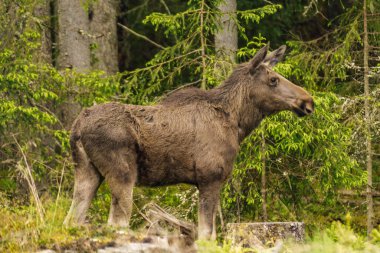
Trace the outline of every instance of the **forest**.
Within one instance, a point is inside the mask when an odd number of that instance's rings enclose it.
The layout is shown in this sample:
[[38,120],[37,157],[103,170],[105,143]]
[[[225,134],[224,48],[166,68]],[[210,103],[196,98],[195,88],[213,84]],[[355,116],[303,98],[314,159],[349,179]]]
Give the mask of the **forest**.
[[[231,174],[223,185],[216,213],[217,240],[197,240],[194,252],[380,252],[380,0],[255,0],[16,0],[1,0],[0,6],[0,252],[94,252],[123,240],[132,242],[141,241],[150,230],[149,208],[176,218],[176,224],[196,225],[198,221],[199,193],[197,186],[186,184],[152,187],[138,186],[133,189],[132,213],[128,228],[115,228],[106,225],[112,200],[110,187],[105,183],[101,184],[89,208],[85,226],[63,225],[73,198],[75,171],[70,138],[72,124],[82,109],[110,102],[143,106],[156,106],[173,94],[195,87],[205,91],[220,88],[233,71],[252,59],[266,46],[273,51],[286,44],[285,58],[272,69],[311,94],[315,108],[314,113],[302,118],[287,110],[267,117],[241,143]],[[280,245],[271,241],[259,247],[231,244],[228,224],[262,222],[297,222],[304,222],[305,238],[303,242],[283,241]],[[159,228],[169,233],[180,233],[166,224]]]

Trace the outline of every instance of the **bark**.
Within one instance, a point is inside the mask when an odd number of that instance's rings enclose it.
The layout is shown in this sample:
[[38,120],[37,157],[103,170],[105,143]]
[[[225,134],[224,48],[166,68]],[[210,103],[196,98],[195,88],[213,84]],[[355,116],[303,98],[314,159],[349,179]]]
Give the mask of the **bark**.
[[[82,73],[90,70],[91,66],[90,61],[89,27],[89,17],[88,13],[85,9],[80,0],[57,0],[56,2],[58,19],[58,46],[57,67],[59,70],[72,69]],[[68,87],[69,92],[67,102],[61,105],[59,114],[62,122],[67,130],[70,128],[72,123],[81,110],[80,104],[74,101],[74,95],[70,93],[70,87]]]
[[118,70],[118,50],[117,43],[118,45],[117,30],[117,18],[119,2],[118,0],[99,0],[94,2],[90,9],[89,16],[90,21],[89,25],[91,37],[91,64],[94,69],[102,70],[110,74],[116,73]]
[[89,35],[89,17],[88,13],[85,9],[80,0],[57,0],[58,22],[58,40],[59,54],[57,60],[57,65],[58,69],[63,70],[67,68],[72,68],[79,72],[85,72],[90,70],[90,58]]
[[368,40],[367,17],[367,4],[366,0],[363,0],[363,29],[364,61],[364,88],[365,98],[364,102],[365,116],[364,120],[366,141],[366,157],[367,181],[367,236],[370,237],[370,234],[373,229],[373,219],[374,215],[373,206],[373,200],[372,191],[373,187],[372,182],[372,148],[370,128],[370,106],[369,101],[370,97],[369,80],[369,68],[368,63],[369,47]]
[[219,28],[215,36],[215,43],[217,62],[216,67],[215,65],[217,78],[223,80],[229,73],[232,69],[233,64],[236,62],[236,54],[238,47],[238,33],[236,24],[234,20],[236,17],[236,0],[224,0],[219,4],[218,9],[221,13],[218,23]]

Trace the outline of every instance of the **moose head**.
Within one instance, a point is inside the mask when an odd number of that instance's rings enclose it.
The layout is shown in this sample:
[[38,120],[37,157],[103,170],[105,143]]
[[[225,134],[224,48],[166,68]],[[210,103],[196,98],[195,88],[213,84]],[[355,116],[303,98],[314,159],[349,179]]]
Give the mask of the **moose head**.
[[268,45],[259,50],[254,57],[248,64],[249,71],[251,82],[250,96],[255,96],[256,101],[264,115],[272,114],[284,110],[291,110],[299,116],[301,117],[313,113],[314,109],[314,103],[312,97],[305,90],[291,82],[279,74],[275,72],[272,68],[283,58],[286,48],[284,45],[275,50],[268,55]]

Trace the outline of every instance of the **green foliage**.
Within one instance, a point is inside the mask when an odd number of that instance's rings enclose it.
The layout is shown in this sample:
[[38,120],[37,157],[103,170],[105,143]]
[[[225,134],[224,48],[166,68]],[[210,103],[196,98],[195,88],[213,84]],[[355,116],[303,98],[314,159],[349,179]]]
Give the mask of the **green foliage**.
[[[64,128],[60,120],[60,112],[64,104],[73,97],[84,106],[108,101],[119,93],[119,86],[122,75],[106,76],[100,72],[93,72],[86,74],[80,74],[70,71],[60,73],[52,66],[41,59],[41,25],[43,21],[33,15],[33,11],[40,2],[26,0],[16,4],[12,1],[3,1],[0,5],[0,18],[3,25],[0,28],[0,34],[4,35],[5,39],[0,41],[0,141],[1,148],[0,157],[2,161],[0,165],[1,175],[7,178],[0,188],[4,189],[9,197],[25,196],[23,186],[24,178],[17,168],[19,164],[26,166],[25,162],[31,167],[33,176],[38,184],[57,191],[57,182],[62,180],[61,171],[66,169],[65,177],[71,177],[67,169],[71,163],[68,158],[69,154],[68,132]],[[16,142],[22,147],[17,147]]]
[[373,229],[371,233],[372,242],[375,243],[379,244],[380,246],[380,225],[376,228],[378,229]]
[[[355,56],[352,51],[356,45],[360,44],[361,40],[359,28],[359,20],[360,16],[355,16],[350,24],[320,38],[307,42],[293,41],[287,42],[292,49],[289,63],[292,67],[294,77],[301,80],[311,88],[318,89],[318,86],[328,87],[332,90],[335,90],[334,85],[343,81],[347,81],[349,77],[348,74],[350,70],[357,68],[354,60]],[[331,42],[331,38],[336,38],[340,38],[334,43]]]
[[[126,73],[126,82],[127,90],[136,95],[133,103],[147,103],[157,96],[162,94],[166,90],[172,89],[180,85],[186,84],[195,86],[201,84],[203,88],[215,86],[219,84],[215,69],[219,62],[215,57],[215,51],[213,37],[217,30],[217,20],[221,13],[215,8],[220,1],[211,1],[195,0],[189,1],[187,10],[173,14],[159,13],[153,13],[149,15],[144,19],[143,23],[153,25],[156,31],[161,32],[174,43],[159,51],[151,60],[147,62],[145,67],[136,69]],[[254,22],[258,22],[266,16],[274,14],[281,6],[269,4],[257,9],[251,10],[239,11],[236,18],[232,16],[236,21],[241,35],[245,38],[243,23]]]
[[0,222],[0,239],[1,237],[0,248],[0,252],[33,252],[45,247],[49,249],[55,248],[60,249],[67,247],[76,247],[71,245],[75,245],[76,241],[82,238],[90,238],[100,244],[114,240],[114,234],[112,230],[105,228],[87,227],[67,228],[62,225],[71,200],[66,197],[59,197],[55,200],[47,199],[43,202],[45,209],[45,221],[41,222],[37,217],[37,211],[33,205],[19,205],[14,207],[5,196],[0,195],[0,211],[2,214],[2,222]]
[[344,225],[338,222],[334,222],[328,230],[318,233],[312,238],[308,240],[305,244],[299,245],[289,242],[285,245],[283,252],[297,252],[301,253],[305,252],[309,253],[320,252],[333,253],[337,252],[358,253],[362,252],[371,253],[379,252],[380,248],[378,245],[367,242],[365,238],[355,233],[348,225]]
[[[262,169],[262,160],[264,155],[266,161],[269,199],[270,220],[297,219],[305,220],[311,212],[320,212],[319,208],[314,208],[323,204],[322,209],[335,204],[338,189],[355,187],[363,185],[366,176],[347,152],[350,145],[351,130],[340,123],[341,114],[339,110],[339,100],[333,93],[314,93],[316,108],[315,114],[306,119],[300,119],[288,112],[281,113],[263,121],[259,127],[243,144],[233,172],[233,177],[224,190],[224,206],[236,215],[237,202],[240,206],[239,211],[243,217],[250,219],[257,219],[258,209],[262,200],[259,174]],[[265,136],[265,154],[262,148],[262,136]],[[280,209],[276,207],[280,201],[284,205]]]
[[[59,72],[41,58],[41,34],[44,23],[32,13],[39,1],[32,0],[12,1],[7,0],[0,3],[0,33],[4,39],[0,40],[0,189],[1,193],[0,210],[3,214],[5,223],[0,223],[1,251],[35,250],[42,246],[49,247],[56,243],[62,244],[80,237],[93,236],[87,229],[65,229],[60,225],[68,208],[68,200],[43,201],[46,211],[44,224],[34,217],[37,213],[24,187],[22,174],[15,168],[27,162],[30,166],[39,191],[47,193],[43,197],[69,191],[72,187],[72,169],[69,153],[68,133],[60,123],[60,111],[65,103],[78,102],[84,107],[113,100],[137,104],[149,104],[167,91],[184,84],[209,88],[220,84],[216,69],[220,60],[216,58],[213,38],[217,29],[217,19],[221,13],[215,8],[219,1],[190,0],[186,8],[182,5],[172,13],[151,13],[143,21],[147,29],[153,27],[156,34],[162,35],[162,48],[146,63],[139,62],[143,67],[110,76],[98,71],[82,74],[73,71]],[[356,188],[364,185],[366,174],[359,168],[358,161],[364,157],[360,150],[362,139],[351,136],[360,136],[360,120],[349,115],[357,112],[361,113],[362,96],[353,98],[341,97],[331,92],[358,94],[354,73],[359,69],[360,53],[356,51],[361,46],[359,4],[355,5],[342,16],[329,24],[332,31],[321,38],[306,42],[289,41],[290,54],[285,63],[278,65],[277,70],[289,79],[313,91],[316,104],[316,113],[308,118],[299,119],[289,112],[279,114],[265,120],[261,125],[243,144],[231,179],[223,190],[223,212],[227,221],[260,219],[262,199],[260,177],[265,157],[267,169],[268,201],[269,216],[271,220],[303,219],[308,224],[321,225],[340,217],[342,208],[349,208],[339,204],[337,192],[342,188]],[[135,191],[135,203],[132,222],[134,228],[143,223],[140,212],[149,201],[157,202],[179,217],[190,220],[196,220],[197,193],[196,188],[182,185],[155,189],[140,188]],[[239,10],[234,18],[237,23],[240,37],[246,45],[240,48],[237,54],[239,61],[249,60],[266,41],[262,34],[253,31],[252,26],[262,22],[275,13],[284,12],[291,16],[291,12],[277,4],[268,4],[254,9]],[[327,233],[304,247],[312,252],[325,247],[332,252],[342,246],[347,252],[362,251],[368,247],[363,239],[344,226],[335,224]],[[102,186],[90,210],[90,220],[95,224],[103,224],[107,220],[110,200],[108,187]],[[198,242],[200,252],[244,252],[240,249],[227,244],[219,246],[212,242]],[[378,132],[378,114],[374,113],[373,131]],[[379,229],[373,231],[373,242],[379,242]],[[85,0],[84,5],[88,11],[95,0]],[[375,89],[372,98],[379,98],[379,89]],[[374,108],[379,108],[378,101],[373,99]],[[17,196],[24,196],[24,201],[20,204]],[[91,44],[92,54],[98,45]],[[276,26],[271,31],[279,31]]]
[[246,28],[241,24],[244,22],[239,22],[239,19],[245,22],[245,24],[249,24],[250,22],[258,24],[263,19],[268,15],[272,15],[279,11],[282,7],[280,4],[270,4],[259,8],[251,9],[241,11],[237,11],[238,20],[237,25],[240,33],[238,34],[241,36],[246,40],[244,41],[249,41],[249,39],[246,35]]
[[[351,126],[343,123],[344,118],[342,104],[347,102],[345,98],[341,98],[330,92],[314,92],[313,96],[315,101],[316,111],[311,117],[300,119],[288,111],[281,113],[264,120],[255,132],[245,140],[243,144],[233,172],[233,177],[223,191],[224,200],[223,205],[235,217],[251,220],[260,218],[262,197],[261,192],[261,170],[265,159],[266,172],[269,216],[271,220],[297,219],[306,221],[310,224],[317,224],[324,220],[335,219],[339,217],[339,213],[335,214],[331,212],[326,217],[327,210],[332,210],[338,202],[338,189],[347,188],[357,188],[365,184],[366,176],[350,153],[352,130]],[[320,71],[308,67],[309,61],[319,67],[326,59],[316,63],[314,59],[304,56],[313,52],[307,50],[302,54],[295,48],[285,62],[277,65],[275,69],[289,79],[294,79],[296,83],[302,83],[310,89],[316,89],[322,82],[318,78]],[[250,58],[264,43],[265,39],[260,35],[238,51],[238,57],[243,58]],[[326,76],[329,80],[339,71],[328,67],[331,72]],[[294,49],[294,44],[290,44]]]
[[[213,252],[217,253],[232,252],[240,253],[245,252],[274,252],[272,251],[287,253],[315,253],[319,252],[334,253],[338,252],[357,253],[372,253],[379,252],[380,246],[374,239],[370,243],[362,236],[354,232],[350,226],[342,224],[338,222],[333,222],[330,227],[325,230],[315,231],[314,235],[302,243],[297,243],[291,240],[285,241],[279,249],[275,249],[271,248],[265,249],[246,248],[239,245],[233,245],[226,241],[218,244],[216,241],[197,241],[198,251],[201,252]],[[374,232],[378,232],[376,229]]]

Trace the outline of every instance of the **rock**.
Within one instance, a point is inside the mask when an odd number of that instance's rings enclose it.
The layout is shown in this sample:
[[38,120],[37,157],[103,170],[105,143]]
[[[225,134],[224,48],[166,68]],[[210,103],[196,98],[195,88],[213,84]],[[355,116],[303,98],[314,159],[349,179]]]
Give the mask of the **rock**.
[[123,245],[112,247],[107,247],[103,249],[99,249],[97,253],[122,253],[126,252],[131,253],[151,253],[172,252],[166,245],[160,246],[149,243],[128,243]]
[[227,224],[227,238],[231,241],[233,245],[240,245],[244,247],[249,247],[254,248],[258,250],[262,250],[268,247],[273,247],[278,240],[292,239],[297,242],[303,242],[305,235],[305,227],[303,222],[257,222],[255,223],[231,223]]
[[98,250],[97,252],[102,253],[162,253],[179,253],[177,252],[186,253],[192,253],[196,252],[194,246],[190,246],[186,245],[180,237],[170,236],[161,237],[157,236],[149,236],[151,237],[142,238],[141,240],[132,242],[130,241],[125,241],[119,240],[115,245],[108,247],[103,248]]

